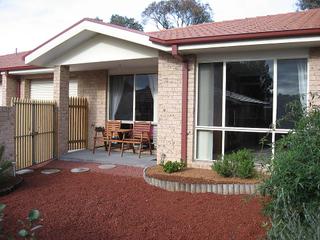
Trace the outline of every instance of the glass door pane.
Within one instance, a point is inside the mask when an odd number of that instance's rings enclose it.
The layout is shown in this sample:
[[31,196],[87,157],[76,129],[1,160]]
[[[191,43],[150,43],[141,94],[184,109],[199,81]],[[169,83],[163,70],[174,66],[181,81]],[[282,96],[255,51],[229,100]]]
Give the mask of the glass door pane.
[[110,93],[109,102],[110,100],[109,109],[109,119],[114,120],[128,120],[132,121],[133,119],[133,75],[121,75],[117,76],[110,76],[110,85],[109,83],[110,88],[109,95]]

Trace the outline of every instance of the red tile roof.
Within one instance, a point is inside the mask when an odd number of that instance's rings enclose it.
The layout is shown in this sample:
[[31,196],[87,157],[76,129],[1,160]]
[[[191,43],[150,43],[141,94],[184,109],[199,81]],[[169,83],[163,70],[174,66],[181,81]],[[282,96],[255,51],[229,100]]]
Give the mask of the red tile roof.
[[[267,38],[274,38],[296,36],[316,35],[320,36],[320,8],[305,11],[273,15],[251,18],[201,24],[185,27],[146,33],[103,22],[95,19],[85,18],[76,23],[33,50],[34,51],[48,42],[84,21],[89,21],[104,25],[142,34],[149,36],[151,41],[166,45],[183,44],[190,44],[212,42],[219,42],[241,40],[249,40]],[[24,57],[32,51],[28,51],[15,54],[11,54],[0,56],[0,71],[23,69],[31,69],[36,67],[24,64]]]
[[25,64],[24,59],[24,55],[25,55],[29,52],[27,51],[23,52],[21,52],[17,53],[4,55],[0,56],[0,71],[15,70],[20,69],[18,70],[25,69],[29,69],[36,68],[36,67],[28,65]]
[[182,28],[178,28],[153,32],[149,32],[150,40],[164,44],[183,44],[201,42],[212,42],[234,40],[250,39],[291,36],[312,35],[320,35],[320,8],[305,11],[289,13],[242,19],[218,22],[200,24]]

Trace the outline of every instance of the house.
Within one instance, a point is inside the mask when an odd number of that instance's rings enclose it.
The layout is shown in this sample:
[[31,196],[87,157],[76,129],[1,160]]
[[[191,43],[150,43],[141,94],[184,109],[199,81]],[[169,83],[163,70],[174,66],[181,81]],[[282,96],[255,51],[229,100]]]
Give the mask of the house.
[[272,152],[270,145],[293,127],[289,121],[276,125],[277,120],[284,116],[286,104],[293,100],[299,101],[302,106],[307,106],[309,92],[318,92],[320,88],[320,8],[306,11],[203,24],[181,28],[145,33],[113,25],[97,20],[86,18],[78,22],[31,51],[0,57],[0,68],[2,79],[2,105],[8,105],[11,97],[54,99],[57,104],[58,125],[57,134],[59,156],[68,150],[67,130],[68,126],[68,96],[85,96],[89,103],[89,147],[92,147],[93,126],[103,126],[106,119],[118,119],[128,124],[140,120],[153,121],[155,135],[154,139],[157,143],[157,160],[183,160],[193,167],[208,167],[218,155],[245,147],[261,153],[261,139],[266,135],[263,154]]

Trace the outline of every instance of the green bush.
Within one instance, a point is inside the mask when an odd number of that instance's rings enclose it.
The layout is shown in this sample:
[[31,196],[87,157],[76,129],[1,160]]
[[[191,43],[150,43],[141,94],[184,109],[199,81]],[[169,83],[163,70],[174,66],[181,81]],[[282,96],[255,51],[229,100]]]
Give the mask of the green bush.
[[170,173],[177,172],[182,170],[186,167],[185,164],[186,163],[176,161],[172,162],[173,161],[170,161],[166,162],[166,163],[162,165],[164,171],[168,173]]
[[215,171],[220,175],[227,177],[251,178],[255,176],[254,161],[254,156],[252,152],[247,149],[242,149],[235,152],[229,153],[231,154],[226,154],[217,161],[212,165],[212,169]]
[[269,232],[270,239],[316,239],[307,237],[301,238],[295,237],[289,238],[282,235],[284,231],[289,232],[291,228],[301,232],[301,236],[311,236],[309,232],[314,232],[316,228],[319,236],[319,231],[320,219],[318,215],[320,199],[320,112],[319,107],[312,107],[309,111],[302,115],[297,111],[300,115],[294,126],[294,130],[280,140],[276,142],[275,153],[270,169],[271,176],[265,180],[260,189],[261,193],[265,195],[271,196],[271,200],[266,207],[266,213],[271,216],[272,226]]
[[270,240],[320,240],[320,208],[314,211],[304,206],[303,207],[301,212],[297,212],[296,210],[292,208],[292,200],[285,197],[284,191],[278,195],[273,204],[276,209],[283,208],[281,212],[277,211],[273,211],[270,215],[272,221],[272,225],[268,232],[267,237]]
[[10,161],[6,161],[3,159],[4,151],[4,146],[0,146],[0,182],[4,181],[7,177],[13,174],[12,171],[12,163]]

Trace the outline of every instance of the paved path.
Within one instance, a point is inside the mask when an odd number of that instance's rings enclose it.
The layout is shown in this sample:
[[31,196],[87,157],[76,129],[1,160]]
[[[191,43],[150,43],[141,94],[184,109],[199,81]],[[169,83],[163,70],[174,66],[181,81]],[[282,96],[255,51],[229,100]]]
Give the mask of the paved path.
[[146,155],[142,154],[140,159],[138,156],[138,154],[124,153],[123,157],[120,156],[120,153],[116,152],[112,152],[110,156],[108,154],[105,150],[101,149],[97,149],[94,155],[91,150],[82,150],[78,151],[70,152],[61,157],[60,160],[69,161],[74,161],[91,163],[108,164],[113,164],[129,166],[138,167],[142,168],[156,165],[156,156],[147,154]]

